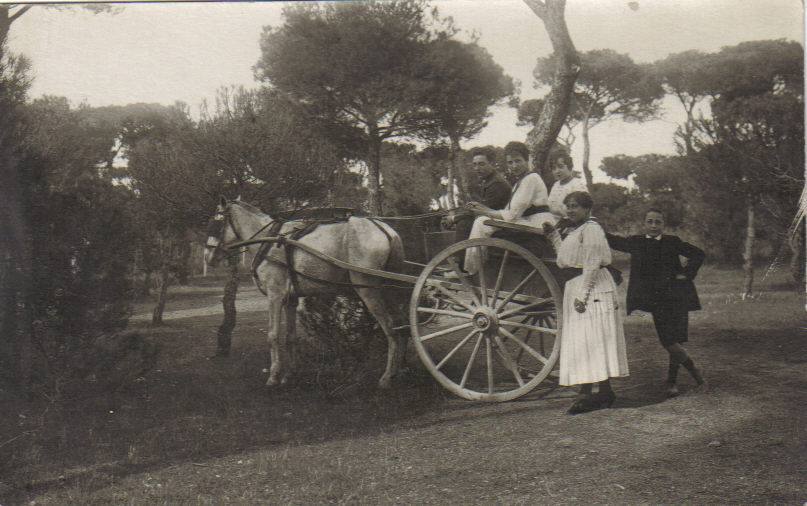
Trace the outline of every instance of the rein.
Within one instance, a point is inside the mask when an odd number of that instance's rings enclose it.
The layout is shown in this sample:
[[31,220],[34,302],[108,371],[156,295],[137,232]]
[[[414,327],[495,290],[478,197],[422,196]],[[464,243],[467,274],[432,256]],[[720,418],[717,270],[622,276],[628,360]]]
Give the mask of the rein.
[[[238,242],[245,242],[235,226],[228,207],[223,211],[217,211],[211,223],[208,227],[208,236],[223,237],[224,227],[228,225],[233,232]],[[255,238],[262,232],[271,226],[277,223],[282,224],[282,221],[273,219],[259,229],[246,240],[251,240]],[[214,249],[221,248],[225,250],[231,249],[220,239],[220,243],[217,245],[205,244],[205,249]],[[239,249],[224,255],[228,258],[241,254],[244,250]],[[214,226],[216,230],[213,230]]]

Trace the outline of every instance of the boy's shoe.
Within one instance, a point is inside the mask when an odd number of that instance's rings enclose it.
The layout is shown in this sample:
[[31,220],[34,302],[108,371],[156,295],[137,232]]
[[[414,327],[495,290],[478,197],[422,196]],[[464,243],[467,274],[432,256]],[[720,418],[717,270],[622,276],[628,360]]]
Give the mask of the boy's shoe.
[[675,383],[666,382],[666,386],[666,390],[665,390],[667,398],[672,398],[677,397],[680,393]]

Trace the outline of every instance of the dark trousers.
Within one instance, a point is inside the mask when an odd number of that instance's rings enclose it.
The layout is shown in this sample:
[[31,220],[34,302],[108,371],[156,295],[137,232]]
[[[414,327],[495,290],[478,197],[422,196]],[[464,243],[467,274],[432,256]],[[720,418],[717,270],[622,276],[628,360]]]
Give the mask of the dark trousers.
[[[466,240],[469,238],[472,227],[476,217],[473,215],[461,215],[455,221],[455,243]],[[456,254],[456,259],[461,268],[464,264],[465,249],[464,250]]]
[[660,343],[665,347],[677,343],[683,343],[688,341],[688,311],[685,309],[680,309],[676,307],[670,307],[666,308],[660,308],[651,312]]

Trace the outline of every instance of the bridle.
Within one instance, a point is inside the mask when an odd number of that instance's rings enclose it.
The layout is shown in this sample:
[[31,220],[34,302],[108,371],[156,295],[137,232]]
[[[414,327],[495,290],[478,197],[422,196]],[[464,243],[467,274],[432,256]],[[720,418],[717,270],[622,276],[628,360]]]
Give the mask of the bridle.
[[[213,254],[217,251],[227,249],[227,245],[224,241],[224,234],[228,226],[235,236],[237,242],[242,241],[242,237],[234,225],[231,214],[229,212],[229,204],[222,210],[217,209],[216,212],[209,223],[207,233],[208,237],[204,248]],[[218,242],[214,244],[211,243],[211,238],[217,238]]]
[[[238,231],[234,224],[232,216],[230,212],[230,202],[221,210],[217,209],[216,212],[209,223],[207,233],[208,237],[204,248],[213,254],[219,250],[229,249],[229,245],[224,242],[224,233],[227,227],[232,231],[236,239],[229,244],[244,242],[244,239]],[[247,240],[253,239],[269,227],[274,224],[276,220],[270,220],[267,224],[263,226],[250,237]],[[242,251],[235,251],[224,256],[226,257],[238,255]],[[211,244],[209,239],[214,237],[218,239],[218,244]]]

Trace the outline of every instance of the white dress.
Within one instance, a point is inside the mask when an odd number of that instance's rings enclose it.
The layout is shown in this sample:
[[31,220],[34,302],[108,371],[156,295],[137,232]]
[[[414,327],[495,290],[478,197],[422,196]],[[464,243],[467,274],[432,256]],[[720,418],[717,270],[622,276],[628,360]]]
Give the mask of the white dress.
[[[566,282],[564,296],[562,337],[560,355],[560,373],[559,382],[562,386],[598,382],[613,377],[620,377],[629,375],[622,315],[618,308],[616,286],[610,273],[602,267],[611,263],[611,253],[603,229],[595,221],[588,221],[567,235],[558,248],[557,263],[560,268],[572,267],[584,269],[582,274]],[[574,307],[574,299],[584,300],[586,291],[590,285],[591,289],[585,313],[578,313]]]
[[[548,196],[546,186],[539,174],[532,172],[522,178],[515,186],[509,202],[505,208],[501,210],[503,220],[508,222],[535,227],[540,231],[544,222],[556,223],[558,218],[550,212],[539,212],[523,218],[523,214],[530,206],[547,206]],[[469,238],[491,237],[497,229],[483,223],[491,218],[484,216],[479,216],[474,221]],[[478,272],[481,266],[482,253],[479,248],[470,248],[466,250],[464,269],[468,272],[473,273]]]
[[558,181],[554,183],[547,199],[547,204],[550,210],[555,216],[563,218],[567,217],[567,211],[564,202],[565,197],[569,194],[578,191],[589,192],[584,179],[577,177],[573,177],[565,184]]

